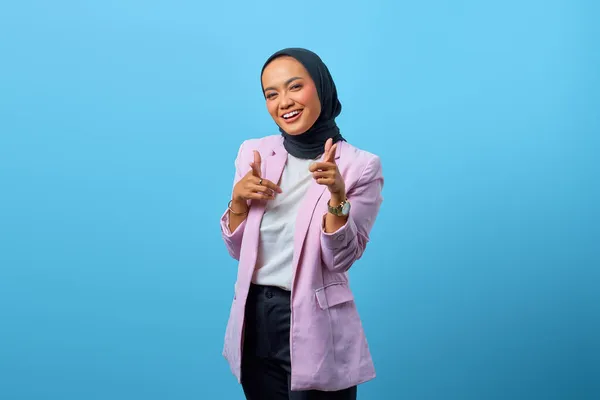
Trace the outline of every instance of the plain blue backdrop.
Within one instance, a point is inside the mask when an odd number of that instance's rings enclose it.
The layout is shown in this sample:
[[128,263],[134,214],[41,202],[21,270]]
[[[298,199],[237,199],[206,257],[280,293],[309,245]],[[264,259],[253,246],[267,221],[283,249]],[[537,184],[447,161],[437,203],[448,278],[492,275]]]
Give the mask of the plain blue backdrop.
[[117,400],[242,399],[242,393],[220,353],[237,268],[220,239],[218,220],[229,199],[235,154],[242,140],[277,133],[261,98],[259,72],[266,57],[282,47],[303,46],[318,52],[331,69],[344,107],[338,123],[350,143],[381,156],[385,175],[384,202],[366,254],[351,270],[351,280],[379,376],[359,389],[360,399],[512,399],[600,399],[600,51],[599,6],[594,1],[335,1],[271,2],[233,1],[26,1],[0,2],[0,400]]

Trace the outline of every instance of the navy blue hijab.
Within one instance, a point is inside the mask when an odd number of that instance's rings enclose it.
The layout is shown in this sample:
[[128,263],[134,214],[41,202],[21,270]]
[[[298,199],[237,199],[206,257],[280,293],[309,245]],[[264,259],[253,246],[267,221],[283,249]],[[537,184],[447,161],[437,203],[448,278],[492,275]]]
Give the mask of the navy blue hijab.
[[327,67],[318,55],[306,49],[298,48],[287,48],[279,51],[270,56],[262,68],[261,75],[268,64],[276,58],[283,56],[290,56],[301,63],[314,81],[321,104],[321,113],[314,125],[301,135],[291,135],[287,133],[280,127],[279,129],[284,139],[284,146],[288,152],[295,157],[306,159],[314,159],[323,153],[326,141],[331,137],[334,143],[344,140],[334,119],[341,113],[342,106],[337,96],[336,86]]

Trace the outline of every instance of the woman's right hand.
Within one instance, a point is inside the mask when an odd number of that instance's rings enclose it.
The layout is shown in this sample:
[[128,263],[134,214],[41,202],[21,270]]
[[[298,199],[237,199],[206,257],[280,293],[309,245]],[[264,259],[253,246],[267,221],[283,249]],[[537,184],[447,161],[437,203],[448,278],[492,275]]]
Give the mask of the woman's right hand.
[[250,163],[252,169],[234,186],[233,193],[233,202],[240,203],[250,200],[270,200],[274,199],[276,193],[280,193],[282,192],[281,188],[269,180],[261,178],[261,157],[259,152],[255,150],[254,153],[254,162]]

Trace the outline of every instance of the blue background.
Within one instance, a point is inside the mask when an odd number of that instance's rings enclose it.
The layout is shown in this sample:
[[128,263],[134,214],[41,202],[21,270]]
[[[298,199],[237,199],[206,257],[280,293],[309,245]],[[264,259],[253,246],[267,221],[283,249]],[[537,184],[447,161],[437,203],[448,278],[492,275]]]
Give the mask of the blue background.
[[333,72],[344,108],[338,122],[349,142],[381,156],[386,179],[385,200],[366,254],[353,268],[351,278],[379,376],[360,388],[360,399],[600,399],[600,161],[600,51],[599,6],[593,1],[340,1],[287,3],[239,1],[22,1],[0,3],[0,399],[108,399],[242,399],[241,391],[220,353],[237,268],[220,239],[218,220],[230,196],[234,158],[241,140],[277,133],[260,95],[259,72],[265,58],[281,47],[305,46],[320,54]]

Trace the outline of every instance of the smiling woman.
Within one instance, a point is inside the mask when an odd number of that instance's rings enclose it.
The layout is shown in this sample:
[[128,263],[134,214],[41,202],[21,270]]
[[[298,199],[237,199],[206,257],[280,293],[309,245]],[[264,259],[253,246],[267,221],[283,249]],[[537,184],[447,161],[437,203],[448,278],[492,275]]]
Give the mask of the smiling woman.
[[383,176],[379,157],[348,144],[341,134],[335,120],[342,110],[336,88],[328,69],[317,55],[305,49],[287,49],[276,53],[267,60],[261,74],[262,87],[268,111],[282,134],[244,141],[238,150],[231,202],[221,218],[221,232],[229,254],[239,262],[235,292],[225,336],[224,355],[242,386],[247,399],[299,400],[322,399],[357,399],[357,385],[375,377],[374,367],[346,272],[363,255],[382,202]]
[[[294,58],[285,56],[272,61],[264,70],[262,80],[265,87],[264,91],[268,110],[273,119],[290,135],[300,135],[308,130],[317,120],[321,112],[321,107],[315,84],[304,67]],[[290,73],[295,76],[289,78]]]

